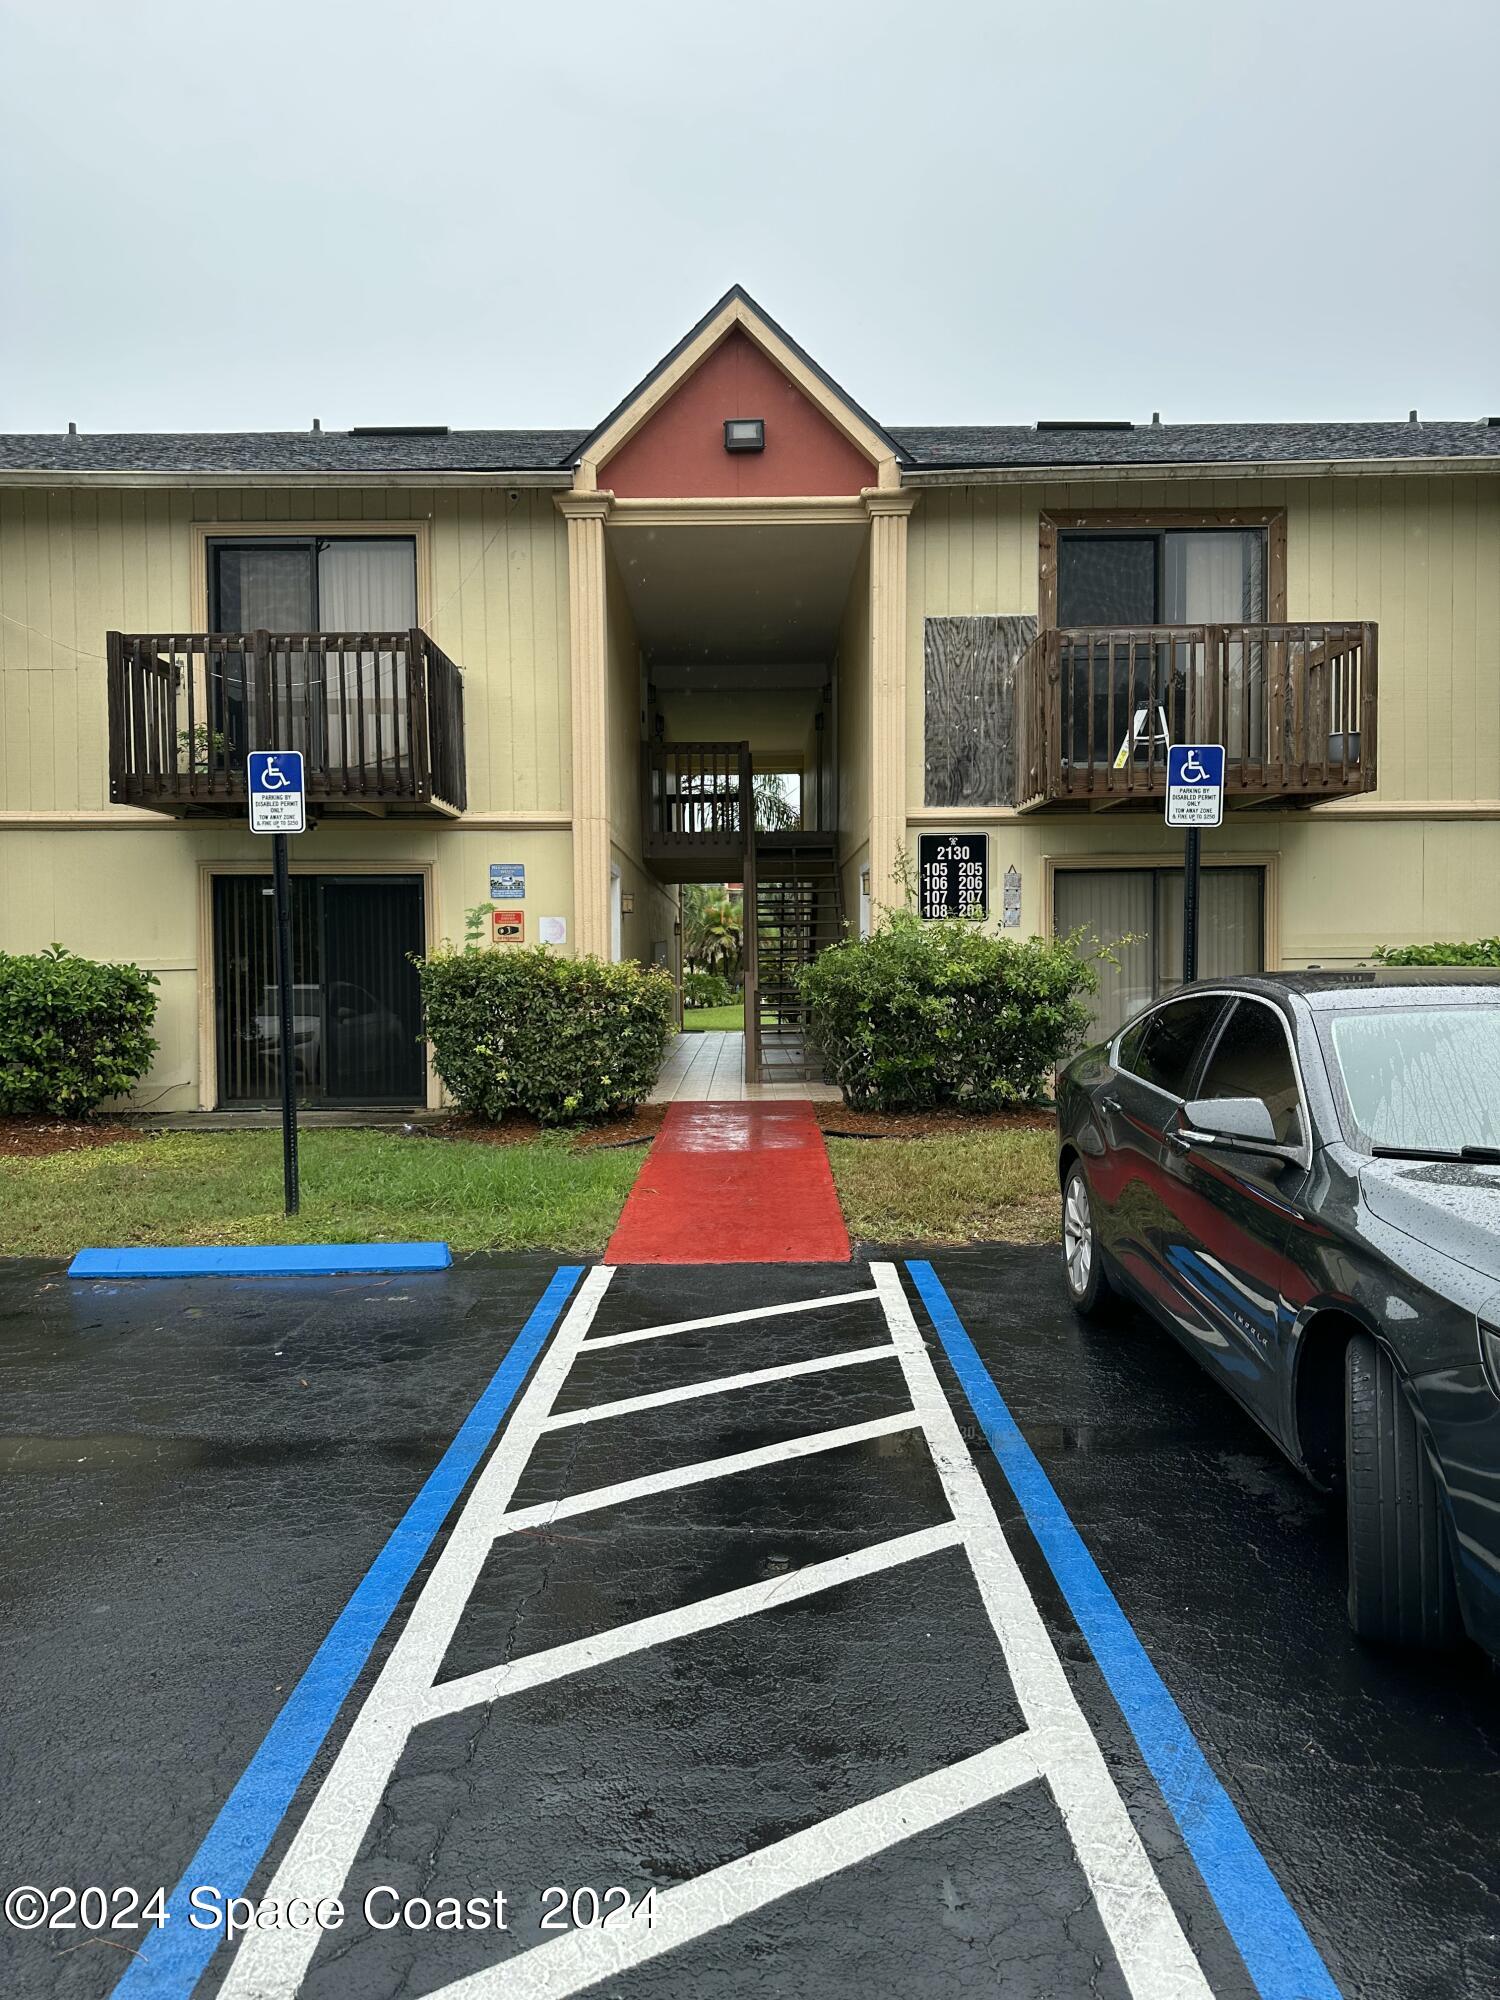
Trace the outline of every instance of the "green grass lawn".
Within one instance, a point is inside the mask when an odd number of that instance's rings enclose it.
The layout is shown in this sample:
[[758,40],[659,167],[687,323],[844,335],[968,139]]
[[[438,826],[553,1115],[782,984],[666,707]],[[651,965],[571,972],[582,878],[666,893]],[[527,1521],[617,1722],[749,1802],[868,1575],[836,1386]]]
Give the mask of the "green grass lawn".
[[741,1031],[744,1025],[743,1003],[736,1002],[726,1006],[684,1009],[683,1027],[686,1032],[720,1030]]
[[457,1249],[513,1250],[541,1248],[596,1254],[607,1241],[643,1157],[642,1147],[571,1149],[561,1137],[499,1145],[350,1130],[311,1129],[301,1133],[301,1214],[289,1220],[282,1212],[280,1132],[173,1133],[37,1158],[0,1161],[0,1254],[68,1256],[82,1246],[442,1239]]
[[1043,1242],[1057,1239],[1060,1230],[1055,1135],[1049,1130],[1014,1129],[929,1138],[829,1139],[828,1152],[850,1235],[858,1240],[889,1245],[912,1243],[951,1244],[980,1241]]

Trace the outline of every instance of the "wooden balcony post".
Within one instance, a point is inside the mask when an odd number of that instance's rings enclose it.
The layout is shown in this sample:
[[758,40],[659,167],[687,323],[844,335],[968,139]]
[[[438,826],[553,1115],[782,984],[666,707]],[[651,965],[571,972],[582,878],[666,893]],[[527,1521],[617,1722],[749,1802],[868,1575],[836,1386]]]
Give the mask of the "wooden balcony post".
[[246,705],[253,718],[251,749],[279,749],[274,739],[274,712],[271,683],[271,654],[269,633],[263,629],[253,632],[252,641],[250,698]]
[[412,788],[415,797],[425,802],[431,798],[433,790],[426,662],[427,637],[420,628],[412,627],[407,635],[407,692],[409,711],[408,747]]
[[1377,764],[1377,723],[1378,701],[1377,660],[1377,628],[1372,622],[1362,625],[1361,664],[1361,723],[1360,764],[1361,790],[1375,790],[1378,781]]

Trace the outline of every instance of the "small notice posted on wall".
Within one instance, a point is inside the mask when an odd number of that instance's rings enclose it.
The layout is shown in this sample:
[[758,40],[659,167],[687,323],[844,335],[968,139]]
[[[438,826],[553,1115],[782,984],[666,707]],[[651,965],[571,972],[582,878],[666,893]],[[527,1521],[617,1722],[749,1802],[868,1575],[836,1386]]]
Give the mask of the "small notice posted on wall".
[[489,868],[489,892],[491,900],[523,899],[526,893],[525,866],[519,863],[490,863]]
[[983,834],[919,835],[919,912],[924,921],[989,914],[988,863],[988,836]]
[[560,916],[544,916],[540,919],[539,930],[540,942],[544,944],[561,945],[567,942],[567,920]]
[[1008,866],[1003,879],[1002,916],[1002,928],[1019,928],[1021,921],[1021,875],[1015,865]]
[[494,942],[524,942],[524,911],[512,908],[496,908],[492,913],[492,934]]

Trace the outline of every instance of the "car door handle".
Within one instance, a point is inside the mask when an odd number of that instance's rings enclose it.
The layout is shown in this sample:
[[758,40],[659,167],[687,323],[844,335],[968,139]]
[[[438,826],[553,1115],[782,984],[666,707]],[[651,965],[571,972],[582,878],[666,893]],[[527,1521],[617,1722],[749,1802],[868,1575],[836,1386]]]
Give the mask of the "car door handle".
[[1116,1115],[1121,1113],[1123,1108],[1121,1101],[1112,1096],[1104,1096],[1099,1101],[1099,1108],[1107,1114]]

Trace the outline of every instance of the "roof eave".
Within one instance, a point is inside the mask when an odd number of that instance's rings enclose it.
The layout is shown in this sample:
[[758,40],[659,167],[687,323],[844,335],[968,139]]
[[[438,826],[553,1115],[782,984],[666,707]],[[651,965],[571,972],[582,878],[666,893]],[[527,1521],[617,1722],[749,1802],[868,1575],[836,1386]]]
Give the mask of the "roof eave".
[[980,464],[929,466],[907,464],[902,467],[902,483],[916,488],[979,484],[1032,484],[1046,482],[1118,480],[1190,480],[1234,478],[1296,478],[1375,475],[1394,476],[1465,476],[1483,472],[1500,472],[1499,454],[1481,456],[1356,459],[1159,462],[1098,461],[1006,466]]
[[0,486],[60,488],[89,487],[194,489],[233,488],[391,487],[396,489],[501,486],[523,489],[564,490],[572,484],[572,473],[564,468],[527,469],[489,468],[478,470],[433,469],[295,470],[164,470],[133,468],[0,468]]

